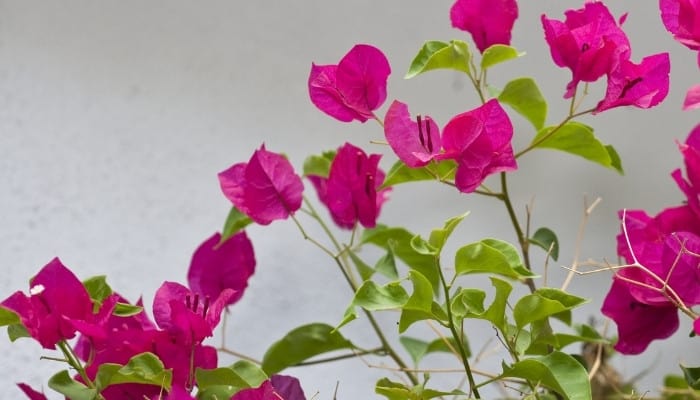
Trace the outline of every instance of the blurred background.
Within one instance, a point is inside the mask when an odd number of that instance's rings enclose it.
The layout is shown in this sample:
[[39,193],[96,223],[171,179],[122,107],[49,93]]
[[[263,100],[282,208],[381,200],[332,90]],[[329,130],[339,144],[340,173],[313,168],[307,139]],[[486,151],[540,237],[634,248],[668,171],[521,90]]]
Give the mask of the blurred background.
[[[334,64],[356,43],[371,43],[384,51],[392,65],[387,102],[378,112],[381,116],[393,98],[408,103],[412,111],[431,115],[441,126],[452,116],[477,106],[478,101],[468,81],[457,73],[438,71],[407,81],[402,77],[424,40],[472,39],[449,25],[450,0],[426,2],[398,0],[213,1],[151,0],[31,2],[19,0],[0,1],[0,299],[28,287],[27,280],[56,255],[82,279],[106,273],[111,286],[133,301],[142,295],[149,310],[154,290],[165,280],[184,282],[192,251],[222,225],[231,205],[220,192],[216,174],[234,163],[244,161],[264,142],[269,150],[285,153],[299,170],[306,156],[338,147],[346,141],[386,155],[381,164],[386,170],[396,159],[385,147],[368,142],[383,139],[382,129],[374,122],[343,124],[316,110],[308,99],[306,83],[311,63]],[[571,262],[585,202],[601,197],[580,245],[581,259],[616,260],[617,211],[622,208],[644,208],[652,214],[684,198],[668,174],[683,163],[676,146],[698,121],[697,113],[680,111],[686,88],[700,81],[695,54],[673,41],[661,24],[656,2],[609,1],[614,15],[630,12],[624,27],[631,41],[635,62],[649,54],[670,50],[672,62],[671,89],[666,102],[652,110],[616,109],[582,120],[593,127],[600,139],[618,148],[626,173],[624,177],[583,160],[552,151],[534,151],[519,161],[520,169],[511,175],[511,195],[522,218],[527,204],[533,203],[532,227],[547,226],[557,232],[561,243],[560,260],[547,268],[548,285],[559,287]],[[276,222],[267,227],[252,226],[247,230],[256,250],[257,270],[243,299],[230,310],[226,340],[229,347],[259,359],[270,344],[298,325],[314,321],[336,325],[352,296],[332,262],[314,246],[305,242],[292,222]],[[382,212],[381,222],[426,234],[452,216],[472,210],[453,237],[452,248],[489,236],[516,241],[502,205],[491,199],[457,194],[453,189],[418,184],[396,187]],[[581,7],[583,1],[522,1],[511,44],[528,55],[492,70],[489,81],[498,88],[514,77],[534,76],[550,104],[548,124],[556,124],[566,115],[568,104],[562,97],[571,72],[554,66],[543,38],[540,14],[561,19],[565,9]],[[299,377],[309,398],[331,400],[337,384],[337,399],[375,398],[374,383],[381,375],[399,379],[393,372],[366,367],[362,360],[354,360],[286,371]],[[643,356],[614,358],[614,364],[628,379],[637,376],[639,392],[655,391],[665,373],[678,371],[678,362],[700,365],[696,341],[686,337],[691,325],[686,320],[673,339],[653,343]],[[39,357],[51,354],[29,339],[11,342],[0,336],[2,398],[21,398],[13,383],[25,381],[38,388],[63,366]],[[604,321],[599,309],[610,282],[610,272],[575,277],[570,291],[594,299],[577,313],[580,321]],[[476,323],[467,326],[473,352],[485,351],[476,368],[499,372],[502,353],[489,325]],[[342,331],[355,342],[371,348],[377,342],[362,317]],[[535,134],[528,122],[511,113],[516,130],[513,147],[521,150]],[[458,366],[449,356],[431,356],[428,364],[438,369]],[[585,105],[594,106],[604,91],[604,81],[592,86]],[[457,374],[432,374],[434,384],[456,384],[461,378]],[[379,316],[393,337],[398,314],[386,313]],[[541,251],[535,250],[538,273],[544,274]],[[485,280],[476,278],[461,285],[486,286]],[[418,324],[411,336],[431,333]],[[379,366],[389,361],[369,358],[363,361]],[[308,184],[307,197],[317,198]]]

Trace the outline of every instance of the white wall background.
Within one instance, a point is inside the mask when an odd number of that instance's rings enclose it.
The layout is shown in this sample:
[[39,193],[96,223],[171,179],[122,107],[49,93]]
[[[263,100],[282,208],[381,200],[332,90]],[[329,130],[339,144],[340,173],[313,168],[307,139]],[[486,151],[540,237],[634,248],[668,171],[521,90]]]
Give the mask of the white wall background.
[[[211,1],[152,0],[39,2],[0,0],[0,298],[27,287],[27,279],[56,255],[81,278],[107,273],[112,286],[133,300],[142,294],[148,303],[162,280],[184,281],[191,253],[202,240],[221,227],[230,206],[219,191],[216,173],[235,162],[245,161],[264,140],[270,150],[286,152],[299,169],[306,155],[333,148],[348,140],[377,152],[386,150],[367,141],[383,137],[377,124],[340,124],[316,110],[307,99],[306,82],[311,62],[335,64],[354,43],[371,43],[385,51],[395,71],[389,81],[389,100],[398,98],[443,123],[451,116],[477,105],[466,79],[448,72],[435,72],[408,82],[401,77],[424,39],[467,39],[465,34],[449,27],[449,1],[420,2],[399,0]],[[614,1],[611,6],[616,14],[631,11],[625,27],[632,41],[634,59],[670,48],[672,55],[672,88],[666,103],[650,112],[620,108],[586,120],[604,141],[617,146],[628,174],[624,177],[578,159],[540,150],[527,155],[512,178],[512,194],[519,210],[535,196],[534,225],[548,225],[560,234],[563,264],[570,262],[584,198],[604,197],[590,223],[582,251],[584,258],[615,260],[616,211],[622,207],[647,209],[652,213],[683,200],[668,174],[682,163],[673,140],[682,140],[698,120],[697,113],[681,113],[680,106],[686,87],[700,80],[694,54],[674,42],[662,27],[655,2]],[[351,294],[330,262],[310,244],[304,243],[292,223],[277,222],[267,228],[253,227],[248,231],[257,251],[258,268],[245,297],[231,312],[227,342],[236,349],[260,358],[266,346],[297,325],[315,320],[336,324]],[[423,234],[445,219],[470,209],[472,213],[457,233],[455,242],[466,243],[488,235],[515,240],[501,206],[486,199],[418,186],[397,188],[381,217],[386,224],[403,224]],[[539,18],[541,11],[560,17],[564,9],[581,7],[582,1],[522,2],[513,44],[529,55],[490,74],[494,85],[502,85],[513,76],[535,76],[551,105],[549,123],[559,122],[567,107],[561,98],[570,73],[553,65],[543,39]],[[368,369],[358,360],[290,371],[301,378],[308,395],[330,400],[339,381],[338,399],[373,398],[374,381],[385,371]],[[617,364],[628,377],[648,367],[649,373],[640,383],[641,391],[654,390],[662,373],[673,370],[679,361],[700,365],[697,342],[687,338],[687,322],[672,340],[654,343],[643,357],[617,358]],[[19,392],[7,386],[23,380],[38,387],[61,366],[38,358],[49,354],[27,339],[13,344],[0,337],[2,398],[19,398]],[[576,278],[573,292],[596,297],[579,315],[601,319],[598,309],[609,284],[609,274]],[[358,320],[346,332],[364,346],[375,344],[368,327]],[[515,116],[517,149],[532,138],[529,125]],[[488,326],[474,325],[472,347],[477,351],[492,332]],[[559,285],[564,274],[557,266],[550,266],[550,284]],[[390,329],[397,316],[389,313],[382,318]],[[495,355],[478,366],[499,365]],[[395,160],[389,153],[382,164],[386,169]],[[437,366],[451,366],[446,358],[436,360]],[[589,104],[597,101],[595,89]]]

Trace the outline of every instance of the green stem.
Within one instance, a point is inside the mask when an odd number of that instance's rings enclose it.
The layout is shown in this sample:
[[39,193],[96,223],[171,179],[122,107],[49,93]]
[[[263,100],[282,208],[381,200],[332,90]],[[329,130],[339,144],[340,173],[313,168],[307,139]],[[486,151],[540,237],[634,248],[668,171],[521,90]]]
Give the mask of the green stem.
[[[529,270],[531,270],[531,266],[529,256],[529,244],[528,239],[524,234],[515,212],[508,192],[506,172],[501,172],[501,185],[502,199],[506,207],[511,223],[515,230],[516,234],[521,250],[525,267]],[[527,278],[525,282],[532,293],[536,290],[534,282],[531,278]]]
[[449,324],[448,326],[457,345],[468,380],[469,386],[469,391],[473,393],[474,396],[477,400],[481,398],[470,366],[462,336],[458,333],[454,323],[451,307],[451,302],[449,288],[448,286],[440,265],[439,258],[436,257],[436,266],[438,270],[445,298],[447,313]]
[[[94,383],[88,376],[82,364],[71,348],[65,340],[60,340],[57,344],[59,348],[64,355],[65,359],[70,366],[76,370],[83,381],[85,385],[92,389],[97,389]],[[96,399],[99,400],[104,400],[104,397],[98,393]]]

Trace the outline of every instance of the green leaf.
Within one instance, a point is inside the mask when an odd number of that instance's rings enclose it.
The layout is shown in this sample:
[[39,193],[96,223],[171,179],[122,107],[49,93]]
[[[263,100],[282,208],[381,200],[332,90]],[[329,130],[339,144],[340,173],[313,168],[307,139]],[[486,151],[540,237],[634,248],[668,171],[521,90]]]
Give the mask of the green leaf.
[[[535,147],[556,149],[576,155],[603,166],[618,171],[621,175],[623,172],[619,156],[612,146],[605,145],[596,138],[591,127],[575,121],[570,121],[558,128],[552,126],[544,128],[540,131],[533,140],[532,144],[537,146]],[[552,133],[556,128],[556,132]]]
[[247,215],[243,213],[234,206],[233,206],[226,219],[219,244],[216,246],[220,245],[253,222]]
[[235,362],[231,367],[235,373],[239,376],[251,387],[259,387],[264,381],[268,379],[267,374],[257,365],[249,361],[244,360],[240,360]]
[[389,400],[421,400],[412,394],[410,388],[406,386],[402,383],[394,382],[386,378],[382,378],[376,383],[375,390],[376,393],[386,397]]
[[495,239],[484,239],[484,240],[466,245],[457,251],[455,257],[455,262],[456,274],[461,275],[475,273],[490,273],[499,275],[514,279],[529,278],[535,276],[525,268],[522,263],[516,249],[508,243]]
[[313,155],[306,158],[303,165],[303,176],[316,175],[324,178],[328,177],[331,164],[336,155],[336,151],[334,150],[332,151],[327,151],[319,155]]
[[354,347],[352,343],[346,339],[330,325],[319,323],[313,323],[298,327],[288,333],[281,339],[273,344],[264,355],[261,367],[266,374],[271,375],[281,371],[288,367],[295,365],[317,355],[341,349],[350,349]]
[[684,373],[684,377],[689,387],[700,391],[700,367],[686,367],[680,364],[680,367]]
[[18,315],[14,312],[1,306],[0,307],[0,326],[5,326],[17,324],[20,324],[20,319]]
[[83,384],[72,379],[67,370],[64,370],[57,373],[50,378],[48,382],[49,387],[59,393],[72,400],[93,400],[98,394],[96,389],[92,389]]
[[428,242],[431,246],[437,249],[437,253],[439,254],[444,246],[446,242],[454,230],[469,213],[468,211],[463,214],[449,219],[444,223],[443,229],[434,229],[431,233]]
[[382,185],[383,188],[400,184],[412,182],[431,180],[450,181],[454,180],[457,164],[455,160],[445,160],[438,162],[434,161],[423,167],[413,168],[409,167],[402,161],[398,160],[387,173],[385,180]]
[[526,379],[536,385],[543,385],[559,393],[567,400],[592,400],[591,390],[587,372],[581,364],[571,356],[561,352],[556,351],[545,356],[532,358],[519,361],[511,366],[503,365],[504,372],[500,377],[510,377]]
[[515,48],[505,45],[499,44],[495,44],[486,49],[483,53],[481,63],[481,69],[487,69],[497,64],[504,62],[523,56],[525,52],[518,52]]
[[380,273],[390,279],[394,280],[398,280],[398,272],[396,266],[395,257],[392,243],[393,242],[389,241],[387,247],[387,251],[385,255],[378,260],[375,266],[375,271]]
[[500,102],[508,105],[525,118],[538,130],[542,129],[546,120],[547,112],[547,104],[538,87],[534,80],[528,77],[524,77],[515,79],[509,82],[498,96]]
[[101,304],[103,300],[113,293],[113,291],[106,281],[106,275],[100,275],[89,278],[82,282],[90,297],[94,301]]
[[198,388],[196,395],[196,399],[201,400],[210,400],[229,399],[241,389],[235,386],[229,385],[218,385],[214,386],[210,386],[204,389]]
[[438,249],[433,246],[419,235],[416,235],[411,239],[410,244],[413,249],[420,254],[432,256],[437,256],[439,253]]
[[492,322],[496,328],[497,328],[502,332],[506,332],[506,319],[505,312],[509,296],[512,290],[512,286],[506,281],[494,277],[490,277],[491,283],[495,290],[494,300],[485,313],[482,314],[481,318]]
[[559,244],[558,239],[556,235],[553,231],[548,228],[543,227],[538,229],[530,239],[529,238],[530,243],[534,244],[543,249],[550,254],[553,260],[557,261],[559,253]]
[[352,302],[353,305],[361,307],[369,311],[375,311],[401,308],[408,301],[409,297],[405,290],[401,285],[399,281],[390,282],[383,286],[379,286],[374,282],[370,280],[364,282],[362,286],[357,291]]
[[408,272],[413,285],[413,292],[402,308],[402,314],[399,323],[399,333],[403,333],[410,325],[419,320],[431,319],[440,320],[432,312],[433,298],[434,289],[428,280],[423,275],[413,270]]
[[[453,337],[449,337],[436,339],[431,342],[427,342],[416,338],[405,336],[401,336],[399,340],[411,357],[415,365],[418,365],[425,356],[432,353],[441,352],[453,354],[455,350],[452,350],[458,348]],[[471,355],[466,337],[463,338],[468,357]]]
[[170,390],[172,378],[172,369],[165,369],[163,362],[154,354],[146,352],[132,357],[127,364],[123,366],[118,364],[106,363],[100,365],[95,380],[95,382],[100,391],[111,385],[126,383],[148,384],[163,387],[166,391]]
[[351,260],[355,266],[363,281],[370,279],[376,271],[371,267],[364,262],[354,251],[348,249],[347,252]]
[[517,327],[521,328],[532,322],[536,321],[568,311],[588,301],[587,299],[572,295],[558,289],[550,288],[541,288],[536,291],[521,298],[516,304],[513,310],[513,314]]
[[14,324],[8,326],[7,330],[8,336],[11,342],[13,342],[20,338],[31,337],[30,333],[29,333],[24,325],[20,323]]
[[462,319],[466,317],[480,317],[485,313],[484,305],[484,301],[486,297],[486,293],[482,290],[473,288],[469,288],[465,289],[461,289],[452,299],[451,310],[453,315],[457,318]]
[[113,314],[120,317],[127,317],[132,316],[138,314],[143,311],[143,307],[135,305],[125,303],[121,303],[117,302]]
[[469,64],[471,56],[467,43],[459,40],[452,40],[448,43],[437,41],[426,41],[420,50],[413,60],[405,77],[406,80],[428,71],[436,69],[451,69],[463,72],[469,74],[470,69]]
[[378,225],[377,227],[365,231],[362,237],[362,244],[372,244],[380,247],[386,250],[391,247],[395,256],[405,263],[408,267],[419,272],[428,279],[434,288],[438,287],[440,280],[434,256],[421,254],[414,249],[411,245],[411,241],[415,235],[403,228],[398,227],[394,228]]

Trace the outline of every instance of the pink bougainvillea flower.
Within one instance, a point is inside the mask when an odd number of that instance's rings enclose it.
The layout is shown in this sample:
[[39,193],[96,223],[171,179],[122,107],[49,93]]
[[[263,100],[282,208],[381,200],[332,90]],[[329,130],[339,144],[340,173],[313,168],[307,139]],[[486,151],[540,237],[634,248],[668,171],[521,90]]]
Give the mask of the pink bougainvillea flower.
[[659,0],[662,20],[664,25],[668,31],[674,35],[674,39],[693,50],[700,50],[700,2],[697,0]]
[[685,111],[692,110],[700,108],[700,85],[694,85],[687,90],[682,109]]
[[518,8],[515,0],[457,0],[453,5],[450,11],[450,18],[453,27],[469,32],[480,52],[495,44],[509,45],[511,40],[511,33],[514,23],[518,16]]
[[275,220],[287,218],[301,207],[303,186],[301,179],[295,172],[289,161],[280,154],[267,151],[263,144],[260,149],[256,150],[248,163],[238,163],[218,174],[221,188],[224,194],[239,210],[247,215],[258,224],[266,225]]
[[694,326],[694,331],[696,335],[700,335],[700,318],[698,318],[694,321],[693,328]]
[[33,338],[37,340],[44,348],[53,349],[59,341],[73,338],[76,333],[75,321],[92,321],[93,304],[88,293],[83,285],[73,273],[60,262],[59,258],[54,258],[31,280],[29,296],[19,291],[2,301],[1,306],[16,313],[24,326]]
[[312,65],[308,81],[309,94],[313,104],[325,113],[343,122],[349,122],[355,120],[362,122],[374,117],[373,111],[380,107],[386,99],[387,81],[391,71],[389,63],[385,55],[378,48],[365,44],[358,44],[353,47],[340,61],[337,65]]
[[384,174],[377,166],[382,155],[376,154],[367,155],[363,150],[349,143],[345,143],[338,151],[331,164],[328,178],[313,175],[309,176],[317,191],[319,198],[328,208],[335,223],[342,228],[352,229],[357,222],[368,228],[374,227],[382,205],[386,200],[390,189],[387,188],[377,191],[384,179]]
[[473,110],[455,116],[444,126],[442,137],[442,144],[444,151],[440,158],[454,158],[458,163],[455,179],[455,184],[462,193],[469,193],[474,192],[488,176],[494,173],[515,170],[517,167],[511,143],[513,128],[508,116],[496,99],[492,99],[483,105]]
[[217,297],[225,289],[233,289],[235,294],[227,301],[227,306],[235,303],[241,298],[248,284],[248,280],[254,273],[256,263],[252,244],[243,230],[220,244],[221,235],[216,233],[199,246],[193,255],[188,273],[188,285],[193,292],[212,299]]
[[672,176],[680,188],[686,196],[688,204],[698,217],[700,217],[700,123],[691,131],[684,144],[679,144],[679,148],[683,156],[686,172],[687,179],[684,179],[683,175],[680,169],[673,171]]
[[617,279],[614,279],[612,286],[605,299],[602,308],[603,314],[614,320],[618,329],[618,341],[615,346],[616,350],[624,354],[641,354],[653,340],[666,338],[670,336],[678,329],[679,321],[677,307],[670,305],[654,306],[638,302],[628,291],[629,287]]
[[629,40],[620,27],[626,16],[621,17],[619,25],[604,4],[597,2],[586,2],[583,9],[565,11],[566,17],[565,21],[550,19],[543,14],[541,18],[546,40],[550,47],[552,57],[557,66],[569,68],[572,72],[572,79],[567,85],[567,90],[564,97],[569,98],[573,96],[579,82],[593,82],[616,69],[621,60],[629,59],[631,53]]
[[668,93],[669,85],[670,60],[667,52],[645,57],[638,65],[628,60],[621,60],[617,68],[608,75],[607,91],[605,97],[597,106],[595,113],[601,112],[608,109],[621,106],[632,106],[645,109],[655,106],[665,99]]
[[385,136],[389,144],[398,157],[409,167],[421,167],[427,165],[440,151],[442,147],[439,128],[432,118],[418,115],[416,120],[411,119],[407,105],[398,101],[394,101],[387,111],[384,122],[384,128]]
[[231,400],[306,400],[305,396],[297,378],[289,376],[279,375],[273,375],[271,378],[263,382],[259,387],[244,389],[231,396]]
[[46,396],[41,392],[35,390],[28,385],[24,383],[18,383],[17,385],[27,397],[31,400],[48,400]]
[[213,335],[212,331],[219,323],[221,314],[229,300],[234,294],[233,289],[225,289],[214,299],[194,293],[184,286],[174,282],[164,282],[154,296],[153,310],[154,318],[159,327],[167,331],[185,345],[198,344],[205,338]]

